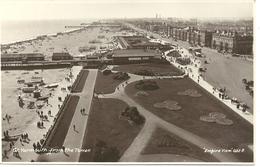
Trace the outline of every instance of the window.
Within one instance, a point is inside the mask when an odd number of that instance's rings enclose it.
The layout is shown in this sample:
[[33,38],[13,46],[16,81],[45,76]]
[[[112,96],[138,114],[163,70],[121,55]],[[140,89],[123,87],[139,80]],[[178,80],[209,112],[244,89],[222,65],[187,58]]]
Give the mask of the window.
[[136,60],[141,60],[141,57],[131,57],[133,58],[128,58],[129,61]]

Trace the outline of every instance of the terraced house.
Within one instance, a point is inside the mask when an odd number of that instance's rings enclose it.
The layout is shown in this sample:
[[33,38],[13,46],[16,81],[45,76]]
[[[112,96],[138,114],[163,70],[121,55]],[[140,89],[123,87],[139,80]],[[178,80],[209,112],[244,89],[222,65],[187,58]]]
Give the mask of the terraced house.
[[231,53],[246,54],[252,54],[253,46],[253,38],[252,36],[240,35],[238,33],[232,32],[228,32],[222,31],[224,32],[218,32],[218,31],[215,33],[213,33],[212,42],[212,48],[216,49],[220,51]]

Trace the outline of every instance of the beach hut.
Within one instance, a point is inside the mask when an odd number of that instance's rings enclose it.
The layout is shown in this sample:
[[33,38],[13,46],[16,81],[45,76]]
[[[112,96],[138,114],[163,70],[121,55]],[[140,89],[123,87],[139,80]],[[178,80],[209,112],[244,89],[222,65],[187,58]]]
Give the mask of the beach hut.
[[23,90],[22,91],[25,93],[33,93],[35,89],[35,87],[25,87],[21,89]]
[[33,97],[36,98],[37,98],[41,97],[41,93],[40,90],[34,90],[33,93]]

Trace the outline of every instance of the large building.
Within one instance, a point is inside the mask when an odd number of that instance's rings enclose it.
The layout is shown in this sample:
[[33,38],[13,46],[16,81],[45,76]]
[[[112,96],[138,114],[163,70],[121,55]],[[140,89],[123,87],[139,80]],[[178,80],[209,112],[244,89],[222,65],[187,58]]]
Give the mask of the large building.
[[44,61],[45,59],[43,54],[39,53],[14,53],[8,54],[10,53],[6,53],[1,55],[1,62],[11,62],[20,61],[24,63],[31,61]]
[[242,36],[236,33],[232,32],[227,32],[221,31],[223,32],[217,32],[213,34],[212,41],[212,48],[222,51],[230,53],[247,54],[252,54],[253,48],[253,37],[251,36]]
[[137,63],[144,62],[151,62],[160,60],[162,57],[162,55],[160,51],[159,50],[141,49],[122,49],[120,50],[114,50],[113,53],[112,58],[114,63],[117,64]]
[[209,31],[200,31],[201,46],[210,47],[212,46],[212,37],[213,33]]
[[[162,35],[162,31],[167,37],[171,37],[177,40],[188,41],[191,45],[200,46],[210,47],[218,50],[222,52],[234,53],[243,54],[253,54],[253,40],[252,21],[245,21],[238,23],[232,25],[228,24],[223,25],[222,23],[218,24],[213,24],[209,23],[197,26],[197,21],[194,21],[194,25],[190,23],[186,24],[178,22],[172,23],[167,23],[163,20],[158,21],[145,21],[145,25],[140,22],[137,24],[141,28],[151,31],[156,32]],[[220,32],[215,30],[217,29],[222,31]],[[227,29],[230,31],[223,31]]]
[[63,60],[71,60],[74,58],[67,52],[54,52],[52,56],[52,60],[54,61]]
[[117,38],[119,46],[122,49],[154,49],[152,50],[161,49],[167,49],[170,47],[166,45],[164,45],[160,44],[162,43],[155,42],[151,42],[150,39],[149,39],[144,36],[118,36]]

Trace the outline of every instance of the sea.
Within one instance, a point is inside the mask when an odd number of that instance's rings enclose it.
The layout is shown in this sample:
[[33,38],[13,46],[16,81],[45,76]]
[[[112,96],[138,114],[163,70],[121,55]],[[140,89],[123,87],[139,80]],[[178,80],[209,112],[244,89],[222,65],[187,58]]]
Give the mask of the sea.
[[65,28],[65,26],[76,26],[82,24],[80,23],[85,23],[87,24],[97,20],[95,19],[77,19],[73,20],[22,20],[16,21],[12,20],[8,21],[7,20],[1,21],[1,30],[0,43],[3,44],[13,43],[14,42],[21,41],[34,38],[40,35],[44,35],[55,34],[59,32],[63,32],[73,30],[73,28]]

